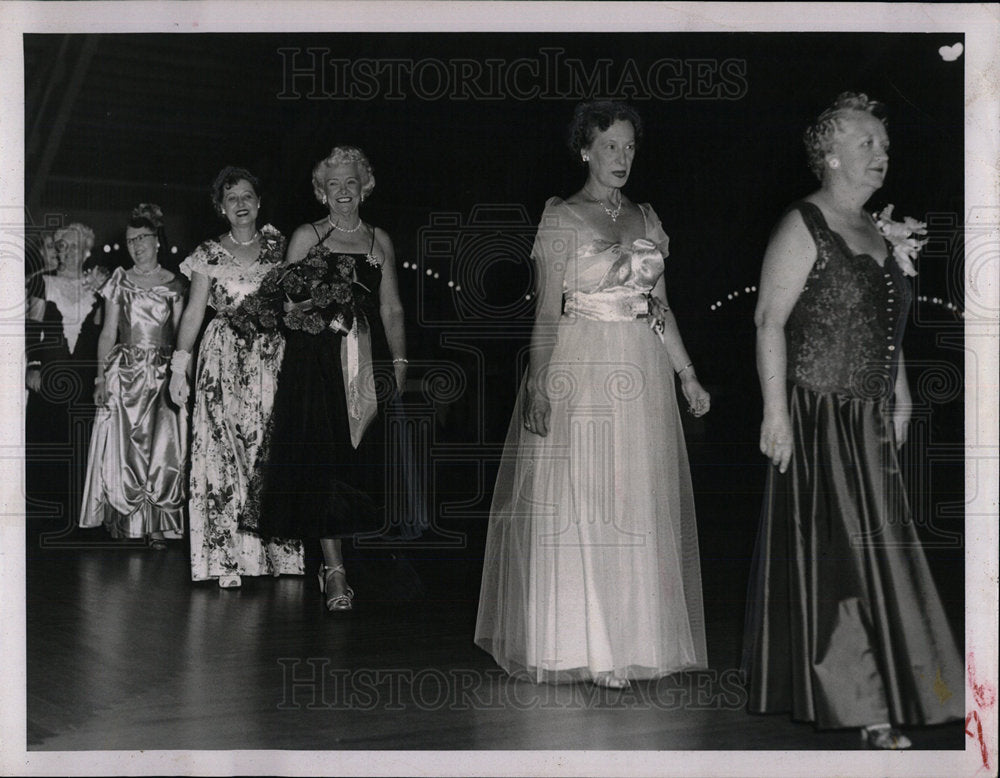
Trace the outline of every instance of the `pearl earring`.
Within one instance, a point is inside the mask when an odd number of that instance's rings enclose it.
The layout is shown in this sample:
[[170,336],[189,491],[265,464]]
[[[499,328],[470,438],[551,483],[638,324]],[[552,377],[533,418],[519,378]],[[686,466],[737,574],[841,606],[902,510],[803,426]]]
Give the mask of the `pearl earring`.
[[582,155],[582,161],[584,162],[588,162],[590,158],[589,155]]
[[830,160],[829,165],[831,168],[835,169],[839,167],[839,160],[835,158],[834,158]]

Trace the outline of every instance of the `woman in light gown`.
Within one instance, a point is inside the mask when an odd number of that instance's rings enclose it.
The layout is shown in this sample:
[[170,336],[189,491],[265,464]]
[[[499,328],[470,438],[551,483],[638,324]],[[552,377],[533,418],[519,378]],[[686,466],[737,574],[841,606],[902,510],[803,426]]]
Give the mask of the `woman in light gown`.
[[912,406],[901,342],[913,295],[906,276],[915,274],[905,247],[890,245],[863,207],[887,176],[889,143],[880,105],[861,94],[843,93],[804,135],[811,165],[822,187],[789,207],[773,233],[764,258],[757,310],[757,361],[764,401],[760,449],[774,463],[769,472],[750,584],[744,641],[743,671],[747,675],[750,712],[784,712],[822,728],[859,727],[867,745],[882,749],[906,748],[912,743],[896,727],[939,723],[964,716],[964,668],[910,514],[896,450],[905,440]]
[[228,230],[217,238],[204,241],[180,266],[191,279],[189,298],[179,329],[177,348],[171,360],[170,396],[179,406],[188,400],[191,354],[209,304],[217,312],[202,337],[198,353],[194,410],[192,415],[189,491],[189,510],[192,580],[217,579],[221,588],[239,588],[243,576],[302,574],[303,568],[302,545],[297,539],[263,539],[239,527],[244,513],[259,510],[255,501],[248,499],[249,490],[272,407],[284,345],[280,332],[248,337],[237,332],[227,318],[247,295],[255,291],[266,272],[284,260],[285,238],[269,224],[258,230],[259,181],[245,168],[225,167],[217,176],[212,188],[214,210],[228,221]]
[[186,282],[160,265],[161,250],[165,250],[162,210],[155,204],[140,204],[131,214],[124,237],[134,264],[130,269],[117,268],[100,292],[104,298],[104,321],[97,348],[98,375],[95,380],[94,401],[98,409],[92,436],[79,525],[85,527],[105,526],[114,538],[149,538],[152,548],[165,549],[165,538],[181,537],[186,493],[186,410],[173,405],[168,398],[169,363],[184,305]]
[[506,670],[540,682],[584,680],[613,688],[627,688],[630,679],[647,679],[707,665],[694,500],[675,390],[675,372],[693,415],[708,412],[710,397],[699,383],[666,300],[663,272],[668,240],[652,207],[631,202],[624,194],[642,124],[636,112],[623,103],[595,102],[578,105],[570,131],[570,147],[588,171],[585,186],[567,199],[548,200],[532,253],[537,272],[537,304],[529,364],[509,429],[491,509],[475,639]]

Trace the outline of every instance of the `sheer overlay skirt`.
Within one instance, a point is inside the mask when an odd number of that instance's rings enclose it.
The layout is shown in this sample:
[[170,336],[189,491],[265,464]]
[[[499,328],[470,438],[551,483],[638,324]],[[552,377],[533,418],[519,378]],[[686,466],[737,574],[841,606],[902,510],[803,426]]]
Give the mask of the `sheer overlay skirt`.
[[643,321],[607,322],[563,318],[549,368],[548,391],[552,409],[549,435],[542,438],[523,429],[523,382],[509,428],[491,509],[475,641],[509,673],[526,675],[538,683],[583,680],[608,672],[631,678],[651,678],[707,664],[694,501],[672,370],[664,347]]

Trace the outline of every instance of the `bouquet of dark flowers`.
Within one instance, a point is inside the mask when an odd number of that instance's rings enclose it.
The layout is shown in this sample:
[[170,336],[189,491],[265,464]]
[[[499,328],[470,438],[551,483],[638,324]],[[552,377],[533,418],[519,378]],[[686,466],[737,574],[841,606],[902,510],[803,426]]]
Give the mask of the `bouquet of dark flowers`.
[[352,285],[354,259],[345,255],[334,255],[328,259],[311,255],[299,262],[275,267],[264,276],[257,291],[247,296],[230,315],[230,321],[236,330],[246,336],[277,331],[280,327],[317,334],[329,327],[337,331],[348,332],[353,324],[355,303]]

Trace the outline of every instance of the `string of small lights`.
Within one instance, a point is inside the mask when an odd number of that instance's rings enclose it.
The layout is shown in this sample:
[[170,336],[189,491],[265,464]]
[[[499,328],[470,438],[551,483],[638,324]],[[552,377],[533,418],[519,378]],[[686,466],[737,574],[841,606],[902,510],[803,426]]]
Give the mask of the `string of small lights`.
[[[959,306],[952,302],[940,297],[924,295],[917,295],[915,298],[916,303],[927,304],[943,308],[957,316],[964,318],[966,314]],[[709,306],[709,310],[714,312],[719,310],[723,307],[725,303],[734,301],[742,295],[747,295],[754,294],[758,291],[755,285],[743,287],[743,290],[735,289],[727,294],[725,300],[720,298]]]

